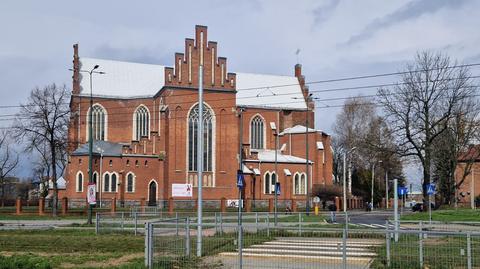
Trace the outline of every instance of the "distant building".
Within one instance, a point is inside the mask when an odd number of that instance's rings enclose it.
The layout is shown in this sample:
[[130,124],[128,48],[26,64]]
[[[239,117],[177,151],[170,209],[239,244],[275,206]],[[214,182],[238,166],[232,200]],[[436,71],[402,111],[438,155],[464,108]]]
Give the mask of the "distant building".
[[[471,207],[472,201],[474,202],[476,197],[480,197],[480,145],[476,145],[471,147],[468,151],[459,158],[457,168],[455,172],[455,177],[457,184],[463,179],[463,183],[461,183],[460,187],[456,191],[456,196],[459,203],[463,206]],[[464,173],[466,176],[464,179]]]
[[[88,178],[88,136],[93,135],[93,181],[97,183],[98,198],[110,200],[114,197],[128,204],[137,204],[141,198],[153,205],[172,196],[172,183],[191,183],[194,188],[192,199],[196,199],[198,185],[203,184],[203,196],[205,200],[234,199],[238,197],[236,182],[237,169],[241,168],[246,175],[244,197],[251,199],[264,200],[274,197],[274,185],[277,180],[281,185],[280,199],[305,199],[307,191],[307,166],[309,174],[309,189],[318,184],[333,184],[331,139],[329,135],[313,128],[315,120],[314,103],[309,98],[309,92],[299,64],[295,65],[294,76],[286,76],[228,72],[226,58],[219,57],[217,43],[207,40],[207,27],[197,26],[195,30],[195,39],[185,39],[185,53],[175,53],[173,67],[79,57],[78,45],[74,45],[72,100],[70,104],[72,116],[69,128],[69,161],[65,176],[67,197],[85,201]],[[204,91],[204,129],[203,178],[197,179],[197,135],[199,110],[198,99],[198,77],[200,64],[204,69],[203,83]],[[88,75],[79,70],[91,70],[96,64],[105,74],[93,74],[93,110],[89,110],[90,87]],[[88,118],[90,112],[93,117],[93,133],[88,133]],[[278,147],[275,155],[275,135],[278,131]],[[308,136],[308,161],[306,154],[306,140]],[[244,161],[239,166],[239,151]],[[172,197],[182,201],[187,198]],[[308,115],[308,129],[305,123]],[[275,158],[278,164],[275,171]]]

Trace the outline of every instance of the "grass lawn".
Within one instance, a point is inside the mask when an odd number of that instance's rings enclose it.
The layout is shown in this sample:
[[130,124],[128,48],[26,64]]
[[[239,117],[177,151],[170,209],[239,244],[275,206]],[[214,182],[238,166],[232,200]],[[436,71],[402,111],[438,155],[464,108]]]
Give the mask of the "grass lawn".
[[[432,220],[435,221],[480,221],[480,210],[464,209],[442,209],[440,210],[432,210]],[[416,213],[403,215],[400,220],[404,220],[429,221],[429,212],[414,212]]]
[[[400,235],[399,241],[395,244],[393,240],[391,242],[390,261],[390,266],[387,266],[386,251],[385,245],[377,250],[378,255],[373,262],[371,268],[429,268],[433,269],[462,268],[467,268],[467,239],[459,236],[429,236],[423,240],[423,267],[420,266],[419,243],[419,239],[418,235]],[[480,237],[472,237],[472,266],[475,268],[480,265]]]
[[0,268],[4,269],[17,268],[98,268],[102,267],[107,268],[143,268],[144,258],[144,238],[140,236],[136,236],[125,234],[115,234],[96,236],[94,231],[78,230],[15,230],[11,231],[0,231]]

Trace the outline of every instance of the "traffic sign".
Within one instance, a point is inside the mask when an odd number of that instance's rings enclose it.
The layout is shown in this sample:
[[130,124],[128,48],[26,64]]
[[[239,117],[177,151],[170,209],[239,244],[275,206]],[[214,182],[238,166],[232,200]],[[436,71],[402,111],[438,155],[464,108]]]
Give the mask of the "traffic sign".
[[277,195],[280,195],[281,193],[281,187],[279,182],[276,182],[275,185],[275,190]]
[[244,186],[244,176],[242,171],[240,170],[238,170],[237,173],[237,187],[239,188],[243,188]]
[[316,195],[313,199],[313,202],[317,204],[320,202],[320,198],[317,196]]
[[405,195],[409,192],[408,191],[407,187],[399,187],[398,190],[398,195],[403,196],[401,195]]
[[433,183],[429,183],[431,184],[427,184],[427,193],[428,195],[432,195],[435,194],[436,189],[436,185]]

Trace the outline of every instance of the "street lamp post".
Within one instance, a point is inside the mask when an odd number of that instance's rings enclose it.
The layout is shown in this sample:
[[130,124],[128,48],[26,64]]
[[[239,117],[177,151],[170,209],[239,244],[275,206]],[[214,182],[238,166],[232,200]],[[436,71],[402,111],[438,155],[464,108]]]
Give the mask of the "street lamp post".
[[97,148],[97,149],[100,153],[100,173],[98,177],[98,186],[97,188],[99,192],[99,207],[102,208],[102,201],[103,183],[103,178],[102,174],[103,164],[103,158],[104,150],[98,147]]
[[308,137],[308,130],[309,120],[308,116],[309,108],[309,103],[312,99],[316,99],[312,97],[312,93],[310,93],[306,98],[292,97],[292,99],[304,99],[306,103],[306,111],[305,109],[306,115],[306,124],[305,128],[306,130],[305,135],[305,139],[306,161],[305,166],[306,164],[306,180],[305,184],[306,188],[306,214],[308,217],[310,210],[310,201],[309,196],[310,198],[309,179],[309,156],[308,152],[309,148]]
[[306,131],[305,135],[306,157],[306,184],[305,182],[306,188],[306,215],[309,216],[310,210],[310,198],[309,177],[309,146],[308,135],[309,127],[308,129],[309,123],[309,115],[308,117],[309,111],[309,103],[311,99],[312,95],[312,93],[311,93],[307,96],[306,101],[306,108],[307,106],[306,113]]
[[278,194],[277,187],[279,179],[278,172],[277,167],[278,169],[278,151],[277,153],[278,147],[278,133],[277,128],[275,123],[271,122],[270,125],[271,128],[274,133],[275,141],[275,150],[274,155],[275,161],[274,166],[275,174],[274,195],[274,225],[277,226],[278,216],[277,218],[278,212]]
[[471,207],[472,209],[476,209],[475,200],[475,172],[473,166],[471,169],[472,176],[471,177],[471,189],[470,193],[471,197]]
[[202,202],[203,204],[202,195],[203,173],[203,129],[204,125],[203,118],[203,67],[201,64],[199,67],[199,72],[198,99],[198,110],[199,114],[198,119],[197,142],[197,172],[198,192],[197,197],[198,201],[197,205],[197,257],[202,257],[202,227],[203,223],[202,214]]
[[[78,72],[83,73],[87,73],[89,74],[90,82],[90,98],[89,111],[90,111],[88,119],[88,130],[89,138],[88,136],[89,154],[89,172],[88,170],[89,178],[89,184],[93,183],[93,167],[92,163],[93,155],[92,151],[93,149],[93,138],[92,131],[93,133],[92,122],[93,118],[92,116],[93,98],[93,94],[92,77],[93,73],[100,74],[105,74],[105,72],[99,71],[94,71],[99,68],[99,65],[95,65],[91,70],[78,70]],[[88,218],[87,222],[88,224],[92,224],[92,205],[88,204]],[[68,70],[74,71],[76,71],[72,69]]]
[[388,210],[389,206],[389,192],[388,175],[388,169],[385,169],[385,183],[386,199],[386,207]]

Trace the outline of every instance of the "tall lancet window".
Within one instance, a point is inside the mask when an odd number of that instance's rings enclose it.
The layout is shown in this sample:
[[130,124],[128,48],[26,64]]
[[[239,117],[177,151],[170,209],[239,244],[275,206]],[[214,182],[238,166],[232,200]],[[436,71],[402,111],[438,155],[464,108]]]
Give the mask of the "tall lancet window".
[[[107,114],[105,110],[102,106],[96,104],[92,106],[92,110],[88,112],[87,118],[87,122],[89,122],[90,118],[90,113],[92,113],[92,131],[93,137],[92,135],[93,140],[106,140],[107,118]],[[87,135],[89,131],[89,128],[87,125]]]
[[149,119],[149,113],[148,109],[144,106],[142,105],[137,108],[134,114],[133,125],[134,123],[134,140],[140,140],[142,136],[143,137],[147,136],[148,137],[150,124]]
[[[203,167],[204,171],[212,171],[213,157],[213,132],[214,126],[213,113],[208,106],[204,105],[203,108],[203,151]],[[199,114],[199,107],[197,103],[190,111],[188,118],[188,171],[197,171],[197,158],[198,154],[197,149],[198,142],[197,141],[198,134]]]
[[264,122],[262,118],[258,115],[251,120],[250,127],[250,131],[251,139],[250,143],[252,149],[263,149],[264,147]]

